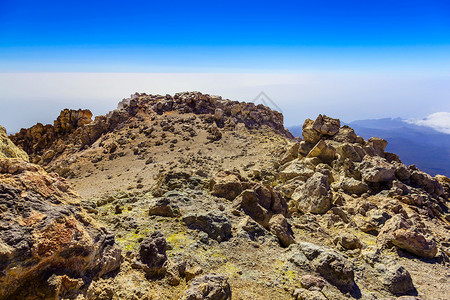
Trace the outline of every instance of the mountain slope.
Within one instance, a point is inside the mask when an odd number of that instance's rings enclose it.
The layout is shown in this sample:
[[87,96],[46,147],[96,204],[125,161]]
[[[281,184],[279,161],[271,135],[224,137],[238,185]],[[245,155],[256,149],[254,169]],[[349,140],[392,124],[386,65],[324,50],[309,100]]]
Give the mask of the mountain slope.
[[[90,223],[78,210],[88,213],[107,232],[115,233],[102,240],[105,245],[121,249],[120,259],[104,259],[104,274],[87,264],[86,273],[74,272],[58,264],[32,279],[39,283],[19,292],[7,291],[12,299],[34,299],[43,293],[54,299],[192,299],[394,299],[403,295],[427,299],[443,299],[449,292],[450,217],[449,212],[450,180],[444,176],[433,177],[415,168],[403,165],[396,155],[385,151],[387,142],[378,138],[366,140],[357,136],[352,128],[341,125],[339,120],[320,115],[314,120],[305,120],[302,142],[298,142],[283,126],[282,115],[263,106],[227,100],[195,92],[164,96],[137,94],[121,102],[116,110],[92,120],[88,110],[63,110],[53,125],[38,125],[23,130],[10,138],[27,152],[30,158],[59,179],[61,175],[82,196],[71,210],[87,227]],[[11,259],[6,241],[15,231],[3,225],[0,229],[0,281],[5,266],[14,271],[15,260]],[[21,203],[20,197],[26,197],[28,191],[19,185],[13,195],[0,192],[0,215],[5,211],[4,203]],[[5,208],[9,215],[16,211],[19,224],[28,224],[33,209],[21,213],[22,204],[13,209]],[[0,183],[9,184],[11,176],[16,176],[17,162],[11,160],[0,178]],[[64,241],[78,241],[81,237],[62,221],[58,228],[66,234]],[[70,256],[64,254],[49,258],[47,262],[62,262],[71,267]],[[46,200],[61,204],[50,192]],[[95,228],[89,231],[93,242],[97,241]],[[76,248],[75,257],[86,254],[85,250]],[[25,177],[23,181],[35,188],[39,186]],[[51,239],[53,248],[59,243]]]

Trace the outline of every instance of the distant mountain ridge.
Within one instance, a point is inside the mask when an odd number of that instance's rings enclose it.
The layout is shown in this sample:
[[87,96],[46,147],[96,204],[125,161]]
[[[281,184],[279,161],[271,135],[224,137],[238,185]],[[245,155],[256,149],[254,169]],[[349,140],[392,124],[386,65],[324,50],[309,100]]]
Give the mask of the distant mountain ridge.
[[[441,174],[446,176],[450,176],[450,135],[439,132],[429,127],[415,125],[406,122],[400,118],[384,118],[378,119],[356,120],[346,124],[350,126],[354,129],[356,133],[366,139],[374,136],[382,138],[388,141],[387,151],[398,154],[401,160],[407,165],[414,164],[422,170],[432,175]],[[302,126],[293,126],[288,128],[294,136],[302,136]]]

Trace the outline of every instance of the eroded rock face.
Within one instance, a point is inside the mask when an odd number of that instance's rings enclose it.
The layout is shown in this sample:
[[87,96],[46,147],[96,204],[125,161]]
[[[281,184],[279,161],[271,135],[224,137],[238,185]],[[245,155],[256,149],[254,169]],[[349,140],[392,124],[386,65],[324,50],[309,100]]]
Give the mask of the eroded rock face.
[[27,154],[21,149],[16,146],[8,137],[6,133],[6,131],[4,127],[0,126],[0,158],[20,158],[26,161],[29,161],[29,158]]
[[207,274],[195,278],[191,281],[189,289],[185,291],[181,299],[184,300],[201,300],[205,299],[216,300],[226,300],[231,299],[232,294],[230,286],[228,282],[228,278],[224,275],[218,274]]
[[0,298],[4,299],[19,290],[23,291],[31,283],[38,286],[43,284],[41,276],[49,276],[55,272],[66,274],[77,277],[86,276],[94,277],[103,275],[117,269],[121,262],[121,252],[115,245],[113,235],[99,226],[78,206],[80,199],[63,179],[48,174],[40,167],[26,162],[20,159],[0,159],[0,216]]

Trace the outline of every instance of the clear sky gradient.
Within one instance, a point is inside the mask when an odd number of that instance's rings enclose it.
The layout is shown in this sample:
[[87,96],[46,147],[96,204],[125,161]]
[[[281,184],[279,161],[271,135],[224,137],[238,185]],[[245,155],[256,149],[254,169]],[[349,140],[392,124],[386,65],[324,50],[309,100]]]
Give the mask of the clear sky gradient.
[[114,1],[44,1],[1,0],[0,5],[0,71],[7,72],[25,71],[102,72],[213,72],[263,71],[290,72],[323,69],[389,69],[393,68],[444,71],[450,67],[450,2],[429,0],[351,1],[216,1]]
[[0,123],[12,131],[39,122],[50,123],[61,108],[92,108],[96,114],[103,114],[114,107],[119,100],[137,91],[162,94],[188,90],[198,90],[236,100],[250,101],[261,91],[265,91],[283,110],[287,125],[301,124],[306,117],[314,118],[320,112],[349,121],[356,119],[389,117],[422,118],[433,113],[450,112],[450,1],[417,0],[363,1],[175,1],[83,1],[46,1],[0,0]]

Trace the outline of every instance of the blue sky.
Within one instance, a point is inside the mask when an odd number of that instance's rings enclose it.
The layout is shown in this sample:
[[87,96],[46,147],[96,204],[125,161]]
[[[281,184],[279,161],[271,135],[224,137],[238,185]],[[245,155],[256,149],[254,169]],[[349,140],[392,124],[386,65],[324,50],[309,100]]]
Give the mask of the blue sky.
[[97,114],[103,114],[114,108],[119,100],[135,92],[164,93],[192,90],[221,95],[232,100],[250,101],[263,90],[283,109],[286,125],[301,124],[305,118],[314,118],[321,112],[347,121],[370,118],[396,117],[420,119],[435,113],[450,113],[450,1],[417,0],[359,1],[149,1],[46,1],[0,0],[0,123],[12,132],[37,122],[51,123],[63,108],[90,108]]
[[255,72],[267,71],[288,72],[324,69],[408,69],[443,71],[450,66],[450,5],[448,1],[394,1],[212,1],[38,1],[4,0],[0,2],[0,71],[7,72],[25,71],[78,72]]

